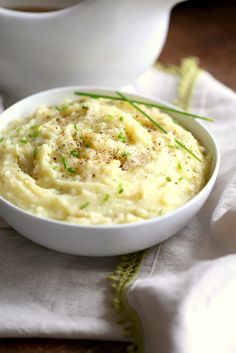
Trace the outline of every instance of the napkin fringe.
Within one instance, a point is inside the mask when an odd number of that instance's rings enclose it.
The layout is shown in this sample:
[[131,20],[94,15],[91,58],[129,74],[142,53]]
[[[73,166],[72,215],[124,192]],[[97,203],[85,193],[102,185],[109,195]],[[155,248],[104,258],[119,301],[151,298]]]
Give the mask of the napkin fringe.
[[117,267],[112,274],[107,278],[111,280],[111,286],[114,291],[114,295],[112,303],[113,308],[116,310],[121,318],[121,319],[117,322],[123,326],[124,336],[131,339],[133,343],[128,346],[127,351],[130,353],[137,353],[143,350],[143,334],[141,324],[137,315],[135,311],[129,306],[126,296],[126,290],[129,285],[134,281],[135,277],[139,274],[141,265],[144,259],[145,251],[135,253],[131,254],[122,256],[119,263]]
[[154,64],[157,69],[173,75],[179,76],[180,80],[178,86],[178,99],[173,102],[172,103],[185,110],[188,110],[191,102],[193,91],[195,84],[197,78],[201,71],[202,71],[199,66],[199,59],[196,57],[188,57],[181,60],[180,66],[172,65],[167,65],[160,63]]
[[199,67],[199,59],[195,57],[192,57],[182,60],[180,68],[180,77],[181,77],[178,88],[178,100],[175,104],[185,110],[189,110],[192,98],[196,80],[198,76],[202,70]]

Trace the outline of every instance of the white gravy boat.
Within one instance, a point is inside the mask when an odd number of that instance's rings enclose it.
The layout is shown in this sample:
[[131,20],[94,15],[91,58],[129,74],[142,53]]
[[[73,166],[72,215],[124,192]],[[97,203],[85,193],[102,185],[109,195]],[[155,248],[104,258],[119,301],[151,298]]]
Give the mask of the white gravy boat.
[[[118,87],[131,82],[155,61],[160,53],[166,38],[171,7],[179,0],[54,0],[0,0],[0,94],[4,94],[8,99],[8,103],[12,102],[35,92],[59,86],[74,85],[97,85]],[[19,11],[8,9],[20,6],[56,8],[59,10],[39,13]]]

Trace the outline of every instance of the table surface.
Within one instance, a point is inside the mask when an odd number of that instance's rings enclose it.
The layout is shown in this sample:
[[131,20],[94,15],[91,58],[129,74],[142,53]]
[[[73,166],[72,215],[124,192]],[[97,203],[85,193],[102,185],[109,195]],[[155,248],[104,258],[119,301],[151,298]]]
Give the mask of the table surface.
[[[162,63],[169,64],[179,64],[183,57],[192,56],[199,57],[201,66],[212,74],[218,79],[236,91],[236,7],[232,1],[217,2],[216,0],[202,3],[198,1],[194,2],[187,2],[176,6],[173,10],[171,17],[169,33],[165,47],[159,59]],[[104,342],[73,340],[25,339],[4,339],[0,341],[0,353],[122,353],[126,351],[126,344],[118,342]]]

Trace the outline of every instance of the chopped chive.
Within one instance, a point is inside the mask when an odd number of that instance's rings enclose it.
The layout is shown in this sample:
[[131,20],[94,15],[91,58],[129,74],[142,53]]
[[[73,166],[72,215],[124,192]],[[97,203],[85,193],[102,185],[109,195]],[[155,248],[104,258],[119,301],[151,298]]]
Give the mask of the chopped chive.
[[31,134],[29,134],[30,139],[31,138],[35,138],[38,137],[40,133],[38,132],[40,131],[36,131]]
[[0,143],[2,143],[3,142],[5,138],[3,137],[0,138]]
[[173,180],[168,176],[167,175],[166,179],[169,183],[170,182]]
[[33,152],[33,159],[36,159],[38,151],[38,150],[36,147]]
[[127,139],[123,131],[121,131],[118,135],[117,137],[121,142],[126,143],[127,141]]
[[68,165],[66,157],[62,156],[61,159],[63,165],[66,170],[68,169]]
[[124,190],[122,185],[121,182],[118,186],[118,194],[119,194],[123,193]]
[[30,134],[29,135],[30,138],[35,138],[39,136],[41,128],[42,127],[38,125],[34,125],[30,127],[30,130],[34,131]]
[[163,215],[163,209],[160,209],[158,213],[159,216]]
[[177,166],[179,170],[182,170],[182,166],[180,162],[178,162]]
[[88,110],[89,108],[88,107],[83,105],[82,108],[83,109]]
[[88,202],[85,203],[80,206],[81,211],[83,209],[84,209],[89,206],[90,203]]
[[77,125],[77,124],[72,125],[74,126],[74,130],[77,131],[79,131],[79,129]]
[[[183,111],[173,108],[168,107],[164,105],[156,103],[152,103],[139,100],[135,99],[130,99],[131,103],[141,104],[146,106],[159,108],[162,111],[177,113],[181,115],[185,116],[189,118],[196,118],[212,122],[214,121],[214,119],[207,117],[198,115]],[[73,93],[76,95],[90,97],[94,99],[99,99],[101,98],[113,100],[124,101],[123,97],[112,96],[87,92],[81,92],[77,91]]]
[[27,141],[24,137],[24,139],[21,139],[19,142],[22,144],[27,144],[28,143],[28,139]]
[[122,157],[125,158],[131,155],[131,153],[127,151],[123,151],[121,154]]
[[108,115],[105,115],[105,119],[106,118],[109,120],[113,120],[114,118],[114,116],[110,114],[106,114]]
[[52,169],[56,171],[59,170],[59,166],[53,166]]
[[62,156],[61,159],[63,165],[65,169],[69,172],[74,174],[75,172],[76,174],[76,170],[73,168],[68,166],[68,163],[66,157]]
[[36,130],[40,129],[40,126],[38,125],[34,125],[30,126],[31,131],[32,130]]
[[87,143],[85,144],[85,148],[90,148],[91,146],[91,144]]
[[124,117],[122,116],[120,116],[119,119],[122,123],[124,121]]
[[68,105],[63,105],[62,108],[63,111],[67,110],[69,107]]
[[76,173],[76,170],[74,168],[70,167],[66,169],[68,170],[67,171],[74,174]]
[[16,130],[17,134],[18,134],[24,129],[22,127],[18,127]]
[[177,180],[180,181],[184,180],[183,179],[183,177],[181,177]]
[[55,109],[59,111],[60,112],[64,112],[68,109],[68,105],[64,104],[66,105],[56,106],[55,105]]
[[72,150],[70,153],[71,156],[78,158],[80,157],[80,153],[75,150]]
[[107,202],[110,197],[110,195],[109,194],[105,194],[103,200],[105,202]]

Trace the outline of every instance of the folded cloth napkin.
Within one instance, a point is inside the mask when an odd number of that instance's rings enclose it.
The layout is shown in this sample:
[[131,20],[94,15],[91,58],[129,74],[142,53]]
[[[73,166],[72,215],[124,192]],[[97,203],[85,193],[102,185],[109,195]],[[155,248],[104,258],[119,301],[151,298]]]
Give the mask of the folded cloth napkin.
[[[132,348],[147,353],[236,353],[236,329],[233,320],[236,313],[235,295],[236,291],[236,255],[232,255],[236,247],[236,210],[234,202],[236,196],[235,161],[236,141],[234,132],[236,128],[236,94],[217,81],[206,72],[199,70],[194,59],[186,59],[179,68],[172,67],[167,70],[159,66],[149,70],[132,85],[125,87],[126,90],[159,98],[171,102],[175,101],[178,105],[197,113],[214,117],[216,121],[212,123],[205,123],[219,142],[222,159],[220,174],[211,196],[203,208],[181,232],[159,245],[145,251],[121,257],[101,258],[91,258],[71,256],[51,251],[30,242],[11,229],[2,220],[0,224],[0,337],[59,337],[119,340],[132,340],[138,345]],[[119,324],[118,317],[123,316]]]
[[[219,144],[222,162],[219,176],[210,198],[202,209],[183,230],[160,245],[158,257],[150,275],[136,280],[128,287],[127,294],[129,303],[138,314],[141,321],[145,339],[143,344],[146,353],[223,353],[236,353],[236,327],[235,323],[236,307],[236,255],[232,255],[236,250],[236,140],[235,136],[236,126],[236,94],[232,91],[218,82],[206,72],[201,71],[197,77],[188,97],[190,110],[198,114],[214,117],[216,121],[212,124],[204,123],[212,131]],[[148,93],[154,96],[161,96],[161,92],[154,85]],[[142,86],[142,80],[145,76],[139,80],[138,86]],[[181,88],[186,90],[185,83]]]

